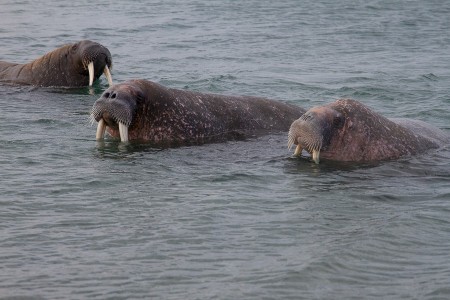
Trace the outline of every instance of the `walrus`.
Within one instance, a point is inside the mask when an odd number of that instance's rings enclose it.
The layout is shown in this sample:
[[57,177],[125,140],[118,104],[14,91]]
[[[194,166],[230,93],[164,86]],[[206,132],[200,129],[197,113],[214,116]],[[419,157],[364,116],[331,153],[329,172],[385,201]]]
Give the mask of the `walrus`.
[[0,61],[0,81],[9,83],[47,87],[53,86],[58,87],[75,87],[90,86],[104,73],[110,85],[112,85],[112,80],[110,70],[112,67],[112,58],[108,49],[101,44],[87,40],[83,40],[73,44],[68,44],[56,49],[29,63],[23,64],[12,63]]
[[137,79],[114,85],[108,88],[94,104],[91,111],[91,121],[98,122],[96,140],[103,140],[106,128],[112,137],[120,138],[122,142],[138,140],[165,147],[221,141],[251,137],[271,132],[282,131],[287,132],[291,123],[307,110],[298,106],[274,100],[249,96],[231,96],[205,93],[169,88],[150,81]]
[[349,99],[341,99],[329,104],[312,108],[291,124],[288,136],[288,149],[296,145],[294,155],[299,156],[304,148],[311,155],[313,161],[318,164],[321,158],[337,161],[348,162],[370,162],[395,159],[405,156],[418,154],[430,149],[441,147],[450,141],[450,136],[443,131],[423,121],[401,118],[388,119],[384,117],[358,101]]

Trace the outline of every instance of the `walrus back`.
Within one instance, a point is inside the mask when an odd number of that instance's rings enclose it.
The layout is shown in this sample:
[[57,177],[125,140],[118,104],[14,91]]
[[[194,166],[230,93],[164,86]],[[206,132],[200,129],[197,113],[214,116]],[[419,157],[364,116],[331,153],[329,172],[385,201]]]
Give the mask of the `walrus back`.
[[12,63],[3,61],[0,61],[0,81],[5,82],[14,82],[17,77],[18,69],[21,65],[16,63]]
[[405,118],[392,118],[390,120],[408,129],[416,135],[420,135],[423,138],[428,139],[432,143],[437,144],[435,145],[441,146],[450,142],[450,135],[438,128],[430,124],[423,121]]
[[2,61],[0,61],[0,72],[2,72],[12,67],[17,65],[17,63],[13,63]]
[[185,106],[188,102],[190,108],[197,107],[202,113],[202,115],[209,119],[215,119],[221,122],[225,122],[224,128],[235,130],[267,130],[288,131],[290,125],[293,121],[301,116],[306,110],[298,106],[280,101],[260,97],[250,96],[239,96],[203,93],[181,90],[169,89]]

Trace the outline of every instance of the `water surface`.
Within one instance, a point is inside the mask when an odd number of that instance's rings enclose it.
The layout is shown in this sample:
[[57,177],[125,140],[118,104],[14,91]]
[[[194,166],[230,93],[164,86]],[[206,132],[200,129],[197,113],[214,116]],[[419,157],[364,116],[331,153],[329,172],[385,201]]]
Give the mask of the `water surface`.
[[[294,159],[286,148],[287,134],[276,134],[249,140],[161,150],[138,144],[124,145],[113,139],[95,142],[95,127],[89,123],[89,110],[108,84],[104,78],[91,89],[36,89],[28,87],[0,86],[0,225],[1,235],[0,294],[2,298],[49,299],[356,299],[446,299],[450,297],[450,150],[448,146],[419,156],[369,165],[326,163],[315,165],[306,158]],[[450,132],[449,118],[450,104],[450,4],[440,1],[281,1],[133,1],[67,2],[45,1],[3,1],[0,5],[0,60],[27,62],[63,44],[88,38],[108,46],[113,56],[113,78],[116,83],[133,78],[146,78],[174,88],[226,94],[264,96],[310,108],[345,96],[359,100],[388,117],[409,117],[423,120]]]

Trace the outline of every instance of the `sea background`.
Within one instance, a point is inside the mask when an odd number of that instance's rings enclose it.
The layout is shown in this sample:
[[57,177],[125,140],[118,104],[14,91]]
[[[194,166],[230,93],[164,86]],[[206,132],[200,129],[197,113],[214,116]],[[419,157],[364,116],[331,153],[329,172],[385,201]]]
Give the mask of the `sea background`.
[[[248,140],[160,150],[141,144],[124,145],[110,138],[103,143],[95,142],[95,124],[89,123],[89,112],[94,102],[108,86],[104,77],[91,89],[37,88],[0,85],[0,299],[450,299],[450,147],[430,151],[423,155],[369,165],[342,164],[325,162],[315,166],[307,157],[293,158],[287,148],[287,134],[276,134]],[[362,102],[388,117],[405,117],[424,120],[450,133],[450,1],[333,1],[327,0],[287,1],[193,1],[15,1],[0,1],[0,60],[26,63],[61,45],[87,39],[97,41],[110,49],[113,59],[113,82],[142,77],[175,88],[222,94],[264,96],[308,108],[348,96]]]

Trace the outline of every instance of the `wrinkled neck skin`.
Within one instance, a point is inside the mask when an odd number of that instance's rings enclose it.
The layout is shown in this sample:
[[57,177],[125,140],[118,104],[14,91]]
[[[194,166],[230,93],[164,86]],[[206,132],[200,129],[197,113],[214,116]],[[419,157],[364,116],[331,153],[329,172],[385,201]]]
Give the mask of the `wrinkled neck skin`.
[[[123,84],[119,84],[108,89],[105,93],[118,92],[116,99],[121,98],[121,90],[128,90],[125,94],[143,94],[143,100],[137,100],[136,110],[132,113],[133,119],[128,128],[128,134],[129,140],[139,140],[149,142],[154,144],[172,146],[193,143],[202,143],[233,138],[245,138],[249,132],[264,131],[287,131],[291,122],[306,111],[302,108],[292,105],[256,97],[228,96],[212,94],[207,94],[167,88],[156,83],[143,80],[132,80]],[[114,137],[119,137],[118,126],[113,124],[106,129]],[[133,87],[134,91],[129,90],[129,86]],[[103,97],[96,101],[102,101]]]

